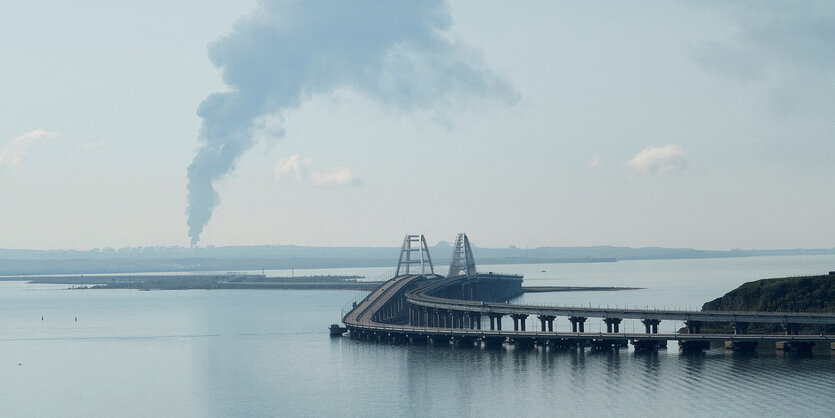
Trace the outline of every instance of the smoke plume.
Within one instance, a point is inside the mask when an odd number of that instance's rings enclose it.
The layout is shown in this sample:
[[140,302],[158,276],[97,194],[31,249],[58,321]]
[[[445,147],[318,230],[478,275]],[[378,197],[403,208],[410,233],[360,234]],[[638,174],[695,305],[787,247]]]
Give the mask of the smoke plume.
[[515,101],[515,94],[509,84],[492,73],[475,50],[448,34],[451,22],[447,4],[442,1],[402,1],[376,0],[342,1],[314,0],[310,1],[262,1],[254,14],[237,22],[232,33],[212,44],[208,51],[212,63],[221,70],[229,90],[212,94],[199,105],[198,114],[202,119],[200,134],[201,145],[188,169],[188,223],[190,240],[194,246],[220,200],[214,184],[234,169],[237,158],[254,145],[253,129],[259,118],[275,115],[281,116],[282,111],[296,107],[313,95],[330,93],[339,88],[349,88],[371,97],[386,107],[404,110],[423,109],[451,103],[465,97],[491,97],[510,102]]

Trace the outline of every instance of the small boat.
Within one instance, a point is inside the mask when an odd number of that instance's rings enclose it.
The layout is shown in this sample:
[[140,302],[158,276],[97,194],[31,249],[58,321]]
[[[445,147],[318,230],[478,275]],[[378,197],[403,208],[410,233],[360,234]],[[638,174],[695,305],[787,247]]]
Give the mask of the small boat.
[[346,331],[347,333],[347,329],[346,327],[342,327],[338,324],[331,324],[329,328],[330,336],[342,336]]

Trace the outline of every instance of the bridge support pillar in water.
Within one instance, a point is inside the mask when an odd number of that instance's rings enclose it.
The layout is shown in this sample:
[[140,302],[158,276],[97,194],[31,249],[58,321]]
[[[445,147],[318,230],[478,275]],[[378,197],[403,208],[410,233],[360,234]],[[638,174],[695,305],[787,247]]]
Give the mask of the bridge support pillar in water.
[[554,339],[548,339],[546,344],[550,347],[557,348],[561,348],[574,347],[578,345],[578,340],[573,340],[558,338]]
[[429,338],[425,335],[417,334],[411,334],[407,336],[411,344],[416,345],[422,345],[427,343]]
[[446,335],[431,335],[429,338],[433,345],[449,345],[450,341],[450,336]]
[[571,323],[572,328],[572,332],[584,332],[584,324],[587,319],[586,317],[573,316],[569,316],[568,318]]
[[472,347],[479,337],[473,336],[455,336],[452,340],[455,345],[463,347]]
[[811,341],[786,341],[782,342],[776,342],[775,347],[778,351],[795,352],[811,352],[813,347],[815,346],[815,342]]
[[597,349],[622,348],[628,346],[628,339],[617,340],[605,339],[592,339],[590,342],[592,349]]
[[555,316],[549,315],[538,315],[538,319],[540,320],[541,326],[541,331],[544,332],[553,332],[553,322],[555,318]]
[[631,342],[634,348],[639,351],[661,349],[667,349],[667,341],[663,340],[648,340],[632,339]]
[[646,332],[648,334],[652,333],[657,334],[658,332],[658,325],[659,325],[661,321],[657,319],[643,319],[642,322],[645,326]]
[[501,347],[505,341],[505,337],[491,336],[485,336],[481,339],[486,347],[496,348],[497,347]]
[[[526,320],[528,316],[527,314],[512,314],[510,315],[513,320],[514,326],[514,331],[525,331],[526,329]],[[520,323],[521,325],[521,330],[520,327]]]
[[732,325],[734,330],[734,334],[746,334],[749,326],[751,324],[744,322],[733,322]]
[[725,341],[725,348],[735,351],[751,352],[755,351],[758,344],[758,341]]
[[619,326],[623,319],[619,318],[605,318],[604,321],[606,324],[607,329],[607,333],[619,333]]
[[488,313],[490,320],[490,330],[502,330],[502,324],[501,319],[502,321],[503,314],[494,313],[490,313],[489,315]]
[[522,349],[526,349],[533,348],[535,343],[534,338],[526,337],[513,337],[510,342],[517,348]]
[[783,326],[786,335],[797,335],[799,332],[800,324],[788,323],[784,323]]
[[710,342],[706,340],[679,340],[678,342],[679,346],[682,351],[691,352],[696,352],[710,349]]
[[481,328],[481,316],[479,313],[471,312],[469,314],[468,312],[469,320],[469,328],[472,329],[476,329],[480,330]]
[[701,329],[702,322],[700,321],[689,320],[685,321],[688,331],[689,334],[699,334]]

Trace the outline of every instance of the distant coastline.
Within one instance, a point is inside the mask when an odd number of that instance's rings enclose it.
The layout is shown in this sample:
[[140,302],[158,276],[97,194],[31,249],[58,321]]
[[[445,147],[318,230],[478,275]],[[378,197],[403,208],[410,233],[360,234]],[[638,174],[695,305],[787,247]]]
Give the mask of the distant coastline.
[[[360,281],[364,276],[340,275],[327,275],[284,277],[268,277],[264,275],[252,274],[192,274],[186,275],[164,274],[144,274],[142,275],[98,275],[92,276],[76,275],[32,276],[18,278],[30,283],[45,284],[64,284],[71,285],[70,289],[78,290],[91,289],[133,289],[146,291],[155,290],[199,290],[226,289],[273,289],[296,290],[349,290],[372,291],[385,282],[381,281]],[[527,293],[636,290],[641,288],[630,287],[597,286],[522,286],[522,292]]]
[[[85,251],[67,250],[26,250],[0,249],[0,276],[17,276],[59,274],[107,274],[149,272],[172,272],[303,269],[379,267],[391,267],[399,252],[399,247],[311,247],[288,245],[269,246],[242,246],[193,248],[175,247],[151,247],[112,249],[97,249]],[[584,247],[542,247],[526,249],[511,246],[506,248],[472,248],[479,265],[504,264],[596,263],[629,260],[692,259],[793,255],[834,255],[835,249],[747,250],[732,250],[724,251],[653,247],[635,248],[606,246]],[[435,265],[448,265],[451,246],[444,241],[430,248]]]

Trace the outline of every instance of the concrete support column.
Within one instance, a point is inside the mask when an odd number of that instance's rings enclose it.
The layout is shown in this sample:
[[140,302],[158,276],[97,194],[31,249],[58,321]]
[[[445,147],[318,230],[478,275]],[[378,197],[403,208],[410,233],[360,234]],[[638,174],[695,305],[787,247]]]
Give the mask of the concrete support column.
[[477,313],[475,313],[473,319],[474,317],[474,321],[476,329],[480,330],[481,328],[481,315]]
[[513,319],[514,327],[514,331],[526,331],[526,318],[530,315],[524,314],[511,314],[511,318]]
[[539,315],[538,318],[540,320],[541,326],[541,331],[544,332],[546,331],[553,332],[553,321],[556,317],[549,315]]
[[586,317],[572,316],[568,318],[572,325],[572,332],[584,332],[584,324],[587,319]]
[[799,331],[799,324],[787,323],[783,324],[783,325],[785,332],[786,335],[797,335]]
[[656,319],[643,319],[642,322],[645,326],[647,335],[648,334],[653,333],[658,333],[658,325],[660,324],[660,320]]
[[700,332],[701,327],[702,323],[701,321],[687,320],[688,321],[685,321],[688,331],[689,334],[699,334]]
[[619,318],[605,318],[604,321],[606,324],[608,333],[619,333],[619,325],[623,319]]
[[751,324],[744,322],[733,322],[732,325],[734,330],[734,334],[746,334],[747,332],[748,326]]
[[502,321],[503,314],[493,313],[489,313],[488,315],[490,319],[491,326],[490,327],[491,330],[502,330]]

